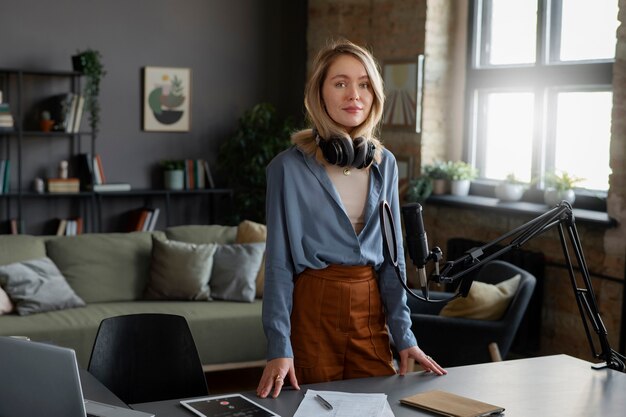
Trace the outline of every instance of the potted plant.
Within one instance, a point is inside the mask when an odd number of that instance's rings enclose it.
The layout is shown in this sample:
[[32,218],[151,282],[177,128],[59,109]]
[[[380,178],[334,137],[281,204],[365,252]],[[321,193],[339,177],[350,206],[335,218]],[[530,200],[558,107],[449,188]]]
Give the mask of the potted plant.
[[232,222],[236,223],[244,219],[265,223],[266,166],[277,154],[291,146],[291,134],[294,129],[292,121],[288,118],[283,118],[278,115],[274,107],[268,103],[260,103],[244,113],[239,122],[238,128],[234,135],[223,143],[219,150],[217,167],[221,177],[226,179],[228,186],[234,190],[233,206],[234,206]]
[[161,161],[161,165],[164,171],[164,188],[168,190],[180,190],[184,189],[184,161],[180,160],[165,160]]
[[423,203],[431,194],[433,190],[433,182],[430,177],[424,176],[420,176],[420,177],[410,180],[406,191],[405,198],[406,201],[412,203]]
[[525,183],[521,181],[516,178],[514,173],[509,173],[505,180],[496,185],[495,190],[495,195],[499,200],[506,201],[516,201],[520,200],[523,194],[525,186]]
[[432,164],[428,164],[423,167],[424,176],[428,178],[432,181],[432,193],[436,195],[444,194],[447,192],[449,177],[449,163],[447,162],[437,161]]
[[448,172],[450,180],[451,190],[451,194],[454,195],[461,196],[468,195],[471,181],[477,177],[478,171],[472,166],[464,161],[448,162]]
[[72,56],[72,62],[74,70],[83,74],[87,77],[83,92],[85,99],[85,109],[89,115],[89,124],[95,137],[98,132],[100,117],[99,92],[101,79],[107,74],[101,61],[102,57],[99,51],[92,49],[87,49]]
[[585,179],[571,175],[565,171],[561,171],[560,173],[552,172],[547,174],[545,180],[546,188],[544,192],[544,200],[547,205],[552,206],[556,205],[564,200],[570,202],[568,203],[573,204],[575,200],[575,193],[573,189],[574,185],[584,180]]

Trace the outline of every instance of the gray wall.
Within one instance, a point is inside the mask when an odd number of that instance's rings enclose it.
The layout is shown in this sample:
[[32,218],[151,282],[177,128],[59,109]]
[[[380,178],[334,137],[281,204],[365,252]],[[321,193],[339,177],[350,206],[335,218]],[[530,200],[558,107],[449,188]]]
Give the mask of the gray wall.
[[[162,159],[205,158],[215,167],[218,146],[234,132],[238,119],[246,109],[261,101],[270,101],[276,105],[280,114],[302,119],[302,95],[305,73],[306,51],[306,2],[285,0],[111,0],[107,1],[85,0],[1,0],[0,25],[3,40],[0,44],[0,68],[15,68],[71,70],[71,56],[78,50],[92,48],[101,51],[107,74],[101,85],[101,127],[95,150],[101,155],[108,182],[130,182],[134,188],[161,187],[160,176],[155,174],[155,165]],[[191,113],[191,131],[187,133],[156,133],[141,131],[142,71],[143,66],[189,67],[192,72]],[[42,138],[24,144],[25,161],[23,182],[28,186],[35,175],[55,176],[59,159],[69,151],[68,139]],[[32,215],[50,217],[53,203],[40,200],[40,212]],[[88,149],[89,139],[83,138],[82,149]]]

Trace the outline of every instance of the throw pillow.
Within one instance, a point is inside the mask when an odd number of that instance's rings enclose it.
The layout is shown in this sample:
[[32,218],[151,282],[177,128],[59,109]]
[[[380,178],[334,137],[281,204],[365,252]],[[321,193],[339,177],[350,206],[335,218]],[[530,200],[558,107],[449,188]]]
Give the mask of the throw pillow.
[[[238,225],[235,243],[245,244],[246,243],[251,243],[266,242],[267,230],[265,225],[247,220],[244,220]],[[262,298],[263,294],[265,267],[265,252],[256,278],[256,298]]]
[[168,239],[178,241],[200,244],[210,243],[229,244],[234,243],[237,230],[237,226],[209,225],[184,225],[182,226],[176,226],[167,228],[165,232]]
[[8,313],[10,313],[13,311],[14,307],[11,301],[5,291],[0,287],[0,315]]
[[196,244],[173,241],[164,241],[153,237],[153,243],[150,279],[145,294],[145,298],[150,299],[202,300],[211,300],[211,294],[209,283],[213,262],[213,256],[217,248],[217,244]]
[[450,302],[441,310],[440,315],[450,317],[460,317],[485,320],[499,320],[505,312],[519,285],[522,276],[518,274],[511,278],[494,285],[478,281],[473,282],[467,297],[460,297]]
[[46,257],[37,259],[0,266],[0,284],[13,302],[17,313],[22,316],[42,312],[85,306],[85,302],[75,293],[51,259]]
[[214,261],[210,284],[213,298],[231,301],[243,301],[250,302],[254,301],[256,290],[256,279],[265,248],[265,243],[251,243],[245,244],[220,245],[214,256]]

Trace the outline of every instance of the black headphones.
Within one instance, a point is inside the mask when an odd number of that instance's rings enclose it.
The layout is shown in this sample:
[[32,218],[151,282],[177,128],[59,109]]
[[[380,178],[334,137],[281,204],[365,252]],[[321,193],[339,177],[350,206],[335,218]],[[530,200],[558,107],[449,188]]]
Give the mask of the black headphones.
[[326,161],[331,164],[341,166],[339,167],[350,166],[359,169],[367,167],[373,162],[376,147],[372,142],[367,140],[363,137],[358,137],[354,139],[342,136],[333,136],[327,139],[322,138],[316,128],[313,128],[313,135]]

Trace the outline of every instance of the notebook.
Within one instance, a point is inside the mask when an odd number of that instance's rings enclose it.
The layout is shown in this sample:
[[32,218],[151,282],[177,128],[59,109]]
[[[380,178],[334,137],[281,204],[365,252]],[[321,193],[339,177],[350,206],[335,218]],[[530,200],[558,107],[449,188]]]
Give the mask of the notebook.
[[416,394],[408,397],[400,399],[401,403],[433,412],[441,415],[453,417],[475,417],[495,415],[502,413],[505,409],[502,407],[486,403],[444,391],[434,390]]
[[103,417],[153,417],[155,415],[83,399],[78,367],[74,350],[57,346],[8,337],[0,337],[0,416],[7,417],[39,416],[54,417],[84,417],[88,416]]

